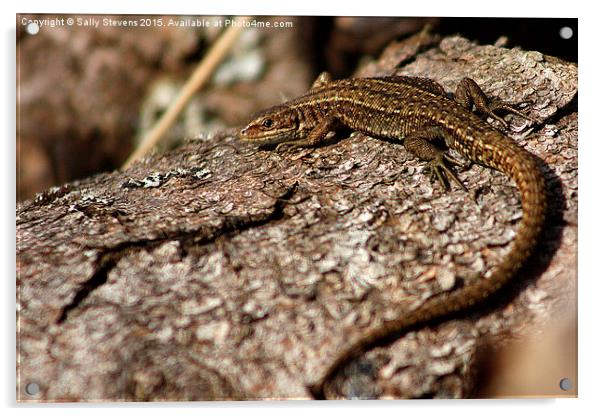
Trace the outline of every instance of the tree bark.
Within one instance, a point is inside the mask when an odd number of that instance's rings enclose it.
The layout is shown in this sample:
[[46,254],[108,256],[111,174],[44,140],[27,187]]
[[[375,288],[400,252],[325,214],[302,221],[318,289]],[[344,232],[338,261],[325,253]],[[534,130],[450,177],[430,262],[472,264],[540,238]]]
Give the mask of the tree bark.
[[[234,399],[310,398],[307,388],[348,342],[397,315],[494,267],[507,252],[521,214],[518,190],[503,174],[473,164],[458,174],[470,191],[447,191],[430,182],[423,163],[412,158],[398,142],[377,140],[357,133],[320,148],[281,153],[240,144],[232,138],[192,142],[170,153],[148,157],[128,170],[102,174],[51,189],[17,206],[17,397],[19,401],[223,400]],[[342,397],[380,398],[471,397],[479,378],[479,354],[484,345],[499,345],[545,327],[553,317],[575,303],[577,237],[577,66],[540,53],[473,43],[459,36],[442,39],[424,33],[390,46],[379,60],[368,64],[359,72],[363,77],[395,73],[431,77],[451,92],[463,77],[473,77],[488,95],[514,103],[527,103],[525,111],[538,121],[530,135],[525,120],[509,115],[511,137],[538,157],[547,179],[550,208],[542,245],[511,286],[484,308],[406,334],[391,343],[372,349],[349,366],[337,384]],[[25,391],[30,382],[41,388],[34,396]]]

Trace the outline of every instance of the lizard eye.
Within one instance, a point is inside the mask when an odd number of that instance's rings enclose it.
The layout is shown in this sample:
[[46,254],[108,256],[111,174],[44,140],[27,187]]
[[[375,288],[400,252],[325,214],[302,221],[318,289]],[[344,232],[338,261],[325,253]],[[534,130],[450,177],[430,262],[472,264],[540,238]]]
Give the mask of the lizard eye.
[[273,120],[270,118],[266,118],[268,119],[264,119],[262,123],[262,126],[266,128],[269,128],[273,126]]

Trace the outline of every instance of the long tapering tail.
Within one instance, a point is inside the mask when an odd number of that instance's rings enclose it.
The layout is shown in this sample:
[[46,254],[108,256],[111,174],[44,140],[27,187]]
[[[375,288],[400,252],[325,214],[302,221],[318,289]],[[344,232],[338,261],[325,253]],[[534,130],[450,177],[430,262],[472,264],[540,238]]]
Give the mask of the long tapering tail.
[[471,307],[484,301],[510,281],[531,255],[536,246],[545,221],[547,206],[544,177],[533,155],[513,143],[505,142],[503,146],[504,157],[493,167],[505,173],[514,180],[520,191],[523,215],[509,253],[486,280],[482,275],[472,283],[452,292],[442,294],[427,300],[421,306],[414,310],[373,329],[351,344],[336,358],[316,384],[308,386],[315,398],[327,398],[335,395],[329,391],[328,383],[339,369],[351,359],[391,334],[397,334],[430,322],[436,319]]

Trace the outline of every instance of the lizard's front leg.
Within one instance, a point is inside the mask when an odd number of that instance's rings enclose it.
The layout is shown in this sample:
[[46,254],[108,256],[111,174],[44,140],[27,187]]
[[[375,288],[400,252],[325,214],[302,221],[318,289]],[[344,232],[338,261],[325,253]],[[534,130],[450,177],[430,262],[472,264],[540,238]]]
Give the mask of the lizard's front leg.
[[278,144],[275,151],[280,151],[286,148],[292,149],[299,148],[315,147],[322,142],[330,131],[334,131],[340,128],[340,123],[335,117],[326,117],[319,121],[317,125],[308,133],[306,137],[302,137],[289,141]]

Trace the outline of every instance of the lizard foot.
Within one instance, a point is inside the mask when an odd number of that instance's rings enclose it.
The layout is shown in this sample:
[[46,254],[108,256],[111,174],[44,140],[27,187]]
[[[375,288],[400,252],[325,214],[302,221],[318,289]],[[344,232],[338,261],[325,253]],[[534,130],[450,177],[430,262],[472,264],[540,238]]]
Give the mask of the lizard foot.
[[524,118],[532,123],[536,123],[537,121],[523,112],[515,108],[515,105],[507,103],[503,101],[497,99],[493,99],[487,106],[484,113],[489,116],[501,123],[505,129],[508,129],[508,123],[503,119],[496,114],[496,112],[505,111],[503,112],[511,113],[517,116]]
[[433,182],[436,178],[446,190],[450,190],[450,180],[454,182],[465,191],[467,191],[467,189],[459,179],[453,169],[449,165],[464,166],[462,163],[444,152],[439,152],[437,156],[428,163],[428,168],[430,172],[430,177]]
[[294,142],[284,142],[278,144],[275,149],[276,152],[283,152],[289,150],[294,150],[301,147],[303,147]]

